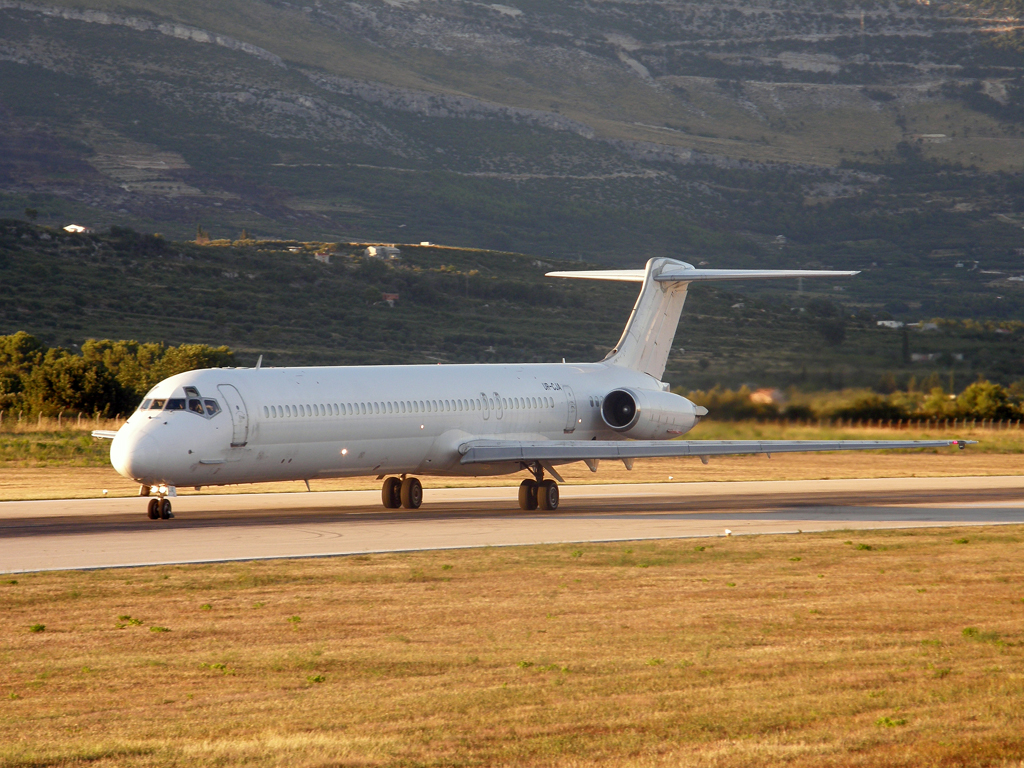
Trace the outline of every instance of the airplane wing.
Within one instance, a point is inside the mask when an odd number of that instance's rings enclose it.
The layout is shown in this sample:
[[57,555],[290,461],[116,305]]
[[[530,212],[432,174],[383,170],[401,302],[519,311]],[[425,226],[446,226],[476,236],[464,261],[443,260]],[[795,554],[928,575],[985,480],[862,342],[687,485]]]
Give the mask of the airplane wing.
[[461,464],[492,463],[512,461],[535,462],[563,462],[608,459],[613,460],[643,458],[696,456],[706,460],[708,456],[863,450],[896,449],[913,449],[956,446],[961,449],[977,441],[947,440],[844,440],[828,441],[794,440],[728,441],[704,440],[635,441],[630,440],[612,441],[525,441],[473,440],[460,445]]
[[116,435],[118,431],[112,430],[93,430],[91,433],[92,437],[102,439],[113,439]]

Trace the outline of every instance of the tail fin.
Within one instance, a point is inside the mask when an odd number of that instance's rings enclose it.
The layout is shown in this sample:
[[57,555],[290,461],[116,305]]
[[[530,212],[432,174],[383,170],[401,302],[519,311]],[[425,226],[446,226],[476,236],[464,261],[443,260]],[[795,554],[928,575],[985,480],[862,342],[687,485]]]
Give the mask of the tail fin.
[[698,269],[688,263],[666,258],[656,258],[648,261],[645,270],[570,271],[546,273],[553,277],[623,281],[643,283],[640,293],[620,340],[604,360],[610,364],[644,372],[660,380],[663,374],[690,282],[717,280],[851,276],[859,273],[852,271],[780,270],[714,270]]

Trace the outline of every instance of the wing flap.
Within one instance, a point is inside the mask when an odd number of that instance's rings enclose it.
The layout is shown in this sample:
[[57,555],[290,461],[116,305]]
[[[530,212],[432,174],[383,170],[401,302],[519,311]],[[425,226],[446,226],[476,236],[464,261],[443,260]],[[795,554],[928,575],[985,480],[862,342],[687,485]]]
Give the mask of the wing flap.
[[475,440],[465,443],[459,448],[462,464],[493,463],[512,461],[579,461],[601,459],[623,459],[690,456],[699,457],[730,455],[894,449],[914,449],[957,446],[961,448],[976,441],[948,440],[861,440],[816,441],[798,440],[735,441],[682,441],[501,441]]

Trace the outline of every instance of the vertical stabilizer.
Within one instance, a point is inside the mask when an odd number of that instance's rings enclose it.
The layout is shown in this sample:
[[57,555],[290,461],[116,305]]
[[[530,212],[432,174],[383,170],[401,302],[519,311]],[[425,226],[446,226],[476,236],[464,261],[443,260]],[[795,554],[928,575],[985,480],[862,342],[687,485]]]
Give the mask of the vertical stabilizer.
[[692,265],[666,258],[649,259],[644,272],[643,285],[634,307],[620,339],[605,360],[610,364],[644,372],[659,380],[663,375],[680,316],[687,296],[688,283],[674,281],[659,282],[655,278],[666,270],[692,269]]

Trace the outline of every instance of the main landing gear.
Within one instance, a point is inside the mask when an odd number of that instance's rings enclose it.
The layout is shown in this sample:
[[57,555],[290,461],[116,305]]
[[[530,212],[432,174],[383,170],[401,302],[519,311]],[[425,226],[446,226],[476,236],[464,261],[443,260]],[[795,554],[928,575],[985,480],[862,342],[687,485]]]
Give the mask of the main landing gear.
[[393,509],[403,507],[407,509],[417,509],[421,506],[423,495],[422,485],[416,477],[390,477],[385,480],[382,489],[382,501],[385,508]]
[[[158,498],[151,498],[148,504],[147,511],[149,519],[154,520],[162,519],[165,520],[172,518],[172,506],[170,500],[165,497],[169,494],[169,490],[162,486],[157,489]],[[140,496],[148,496],[151,490],[150,486],[140,486]]]
[[528,479],[521,482],[518,497],[520,508],[527,511],[535,510],[539,508],[543,510],[552,511],[557,509],[559,504],[559,489],[556,481],[543,478],[543,468],[538,464],[534,464],[526,468],[533,472],[536,479]]

